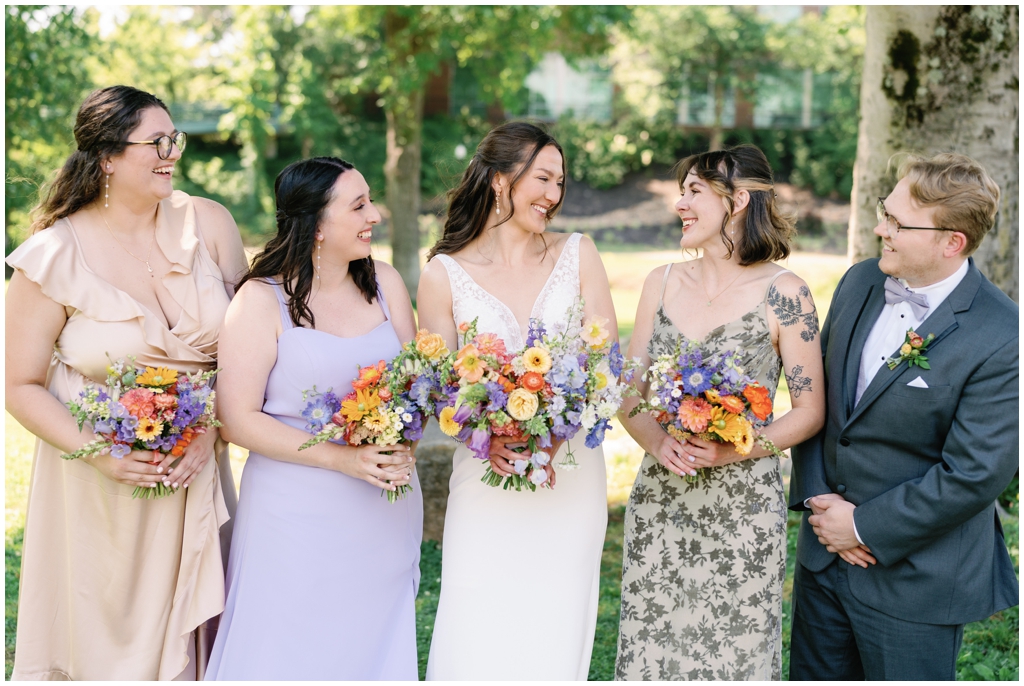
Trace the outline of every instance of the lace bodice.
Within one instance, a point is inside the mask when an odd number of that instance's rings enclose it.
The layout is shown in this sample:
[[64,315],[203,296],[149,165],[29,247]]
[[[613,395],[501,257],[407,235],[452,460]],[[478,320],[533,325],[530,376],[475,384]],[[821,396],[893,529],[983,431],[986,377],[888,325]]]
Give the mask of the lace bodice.
[[[510,308],[503,302],[479,286],[467,272],[451,257],[439,253],[436,257],[444,266],[448,274],[452,294],[453,314],[456,325],[478,318],[478,331],[496,334],[505,341],[506,347],[511,351],[524,348],[526,331],[521,331],[519,324]],[[566,240],[563,250],[546,282],[533,305],[530,315],[531,319],[539,319],[550,332],[552,326],[559,322],[564,322],[568,310],[580,294],[579,253],[579,244],[582,234],[574,233]]]

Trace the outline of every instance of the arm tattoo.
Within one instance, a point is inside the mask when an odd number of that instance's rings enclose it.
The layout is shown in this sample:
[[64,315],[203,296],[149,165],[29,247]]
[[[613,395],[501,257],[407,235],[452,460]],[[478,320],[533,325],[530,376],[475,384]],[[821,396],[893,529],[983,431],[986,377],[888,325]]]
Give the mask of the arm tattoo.
[[785,375],[791,397],[798,397],[804,391],[813,391],[812,384],[810,377],[800,375],[803,371],[803,366],[797,365],[792,368],[791,373]]
[[[803,329],[800,333],[802,340],[809,342],[814,341],[819,331],[818,319],[809,288],[805,286],[800,287],[798,297],[792,298],[782,295],[773,284],[768,294],[767,302],[772,308],[781,326],[787,327],[802,323]],[[804,311],[801,297],[811,303],[810,311]]]

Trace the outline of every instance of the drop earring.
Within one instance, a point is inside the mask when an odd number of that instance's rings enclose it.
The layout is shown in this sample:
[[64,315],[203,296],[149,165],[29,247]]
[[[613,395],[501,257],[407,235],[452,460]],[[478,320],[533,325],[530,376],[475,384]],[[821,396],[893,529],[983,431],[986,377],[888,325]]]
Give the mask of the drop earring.
[[105,194],[104,207],[107,208],[109,207],[109,173],[105,175]]
[[501,212],[500,207],[500,195],[497,191],[495,194],[495,205],[496,205],[495,209],[496,215],[500,216]]
[[317,240],[317,253],[316,276],[317,280],[320,281],[320,277],[321,265],[320,266],[322,240]]

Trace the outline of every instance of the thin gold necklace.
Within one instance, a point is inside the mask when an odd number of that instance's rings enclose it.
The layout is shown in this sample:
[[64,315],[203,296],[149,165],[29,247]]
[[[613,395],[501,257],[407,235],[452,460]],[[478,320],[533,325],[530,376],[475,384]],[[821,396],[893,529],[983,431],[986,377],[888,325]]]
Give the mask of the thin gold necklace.
[[708,299],[705,305],[708,307],[712,306],[712,301],[723,294],[730,287],[731,287],[743,272],[741,271],[730,281],[728,285],[712,298],[709,295],[704,282],[703,275],[704,270],[702,262],[701,267],[701,272],[700,279],[703,291]]
[[154,271],[150,263],[150,259],[155,242],[155,225],[153,231],[153,239],[151,243],[147,257],[143,259],[137,256],[121,243],[112,230],[102,212],[100,212],[101,216],[107,229],[110,234],[122,249],[135,259],[145,264],[150,274],[151,278],[155,278]]

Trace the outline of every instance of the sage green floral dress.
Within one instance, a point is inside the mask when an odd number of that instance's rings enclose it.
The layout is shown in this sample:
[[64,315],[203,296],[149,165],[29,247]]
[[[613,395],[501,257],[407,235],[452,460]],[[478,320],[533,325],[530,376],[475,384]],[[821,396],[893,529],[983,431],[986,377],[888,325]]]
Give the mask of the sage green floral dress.
[[[626,510],[620,626],[616,680],[779,680],[781,675],[781,599],[784,580],[787,512],[778,458],[773,456],[743,461],[711,469],[695,484],[666,470],[654,456],[645,455]],[[754,310],[710,332],[699,345],[706,354],[729,350],[737,351],[744,371],[770,390],[773,400],[783,365],[772,344],[766,317],[766,297]],[[680,333],[659,304],[648,351],[651,358],[673,352]]]

